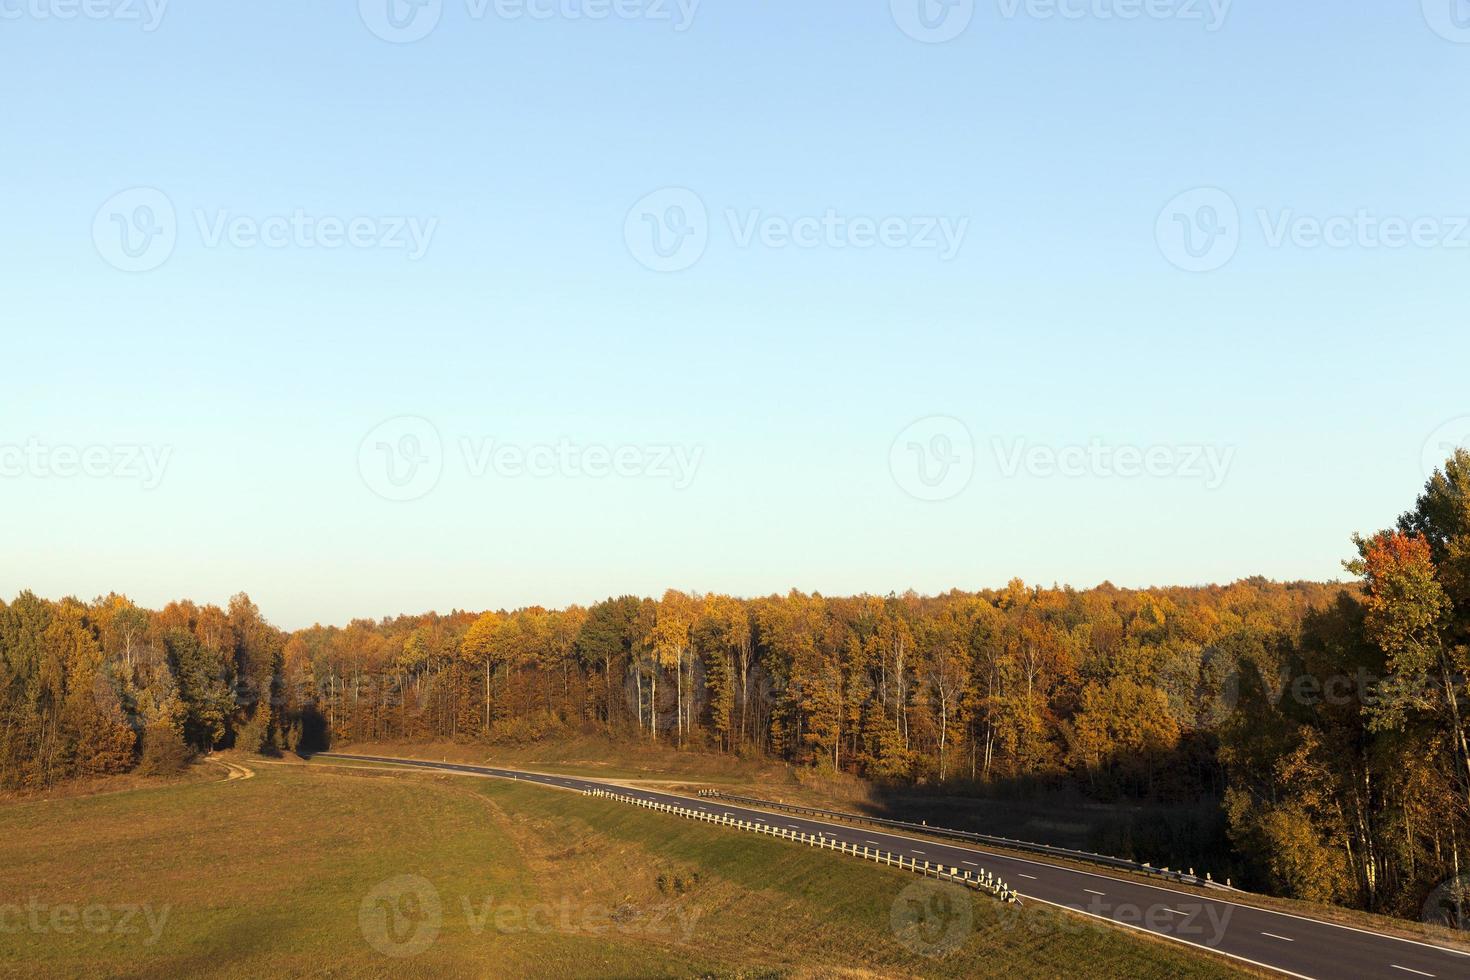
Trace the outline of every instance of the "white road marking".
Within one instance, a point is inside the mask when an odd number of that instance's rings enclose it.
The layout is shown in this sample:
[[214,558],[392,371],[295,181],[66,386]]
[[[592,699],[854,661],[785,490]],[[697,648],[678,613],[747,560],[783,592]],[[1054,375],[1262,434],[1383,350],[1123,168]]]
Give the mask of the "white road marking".
[[927,853],[921,850],[912,850],[911,853],[915,854],[924,855]]
[[1083,889],[1083,891],[1096,895],[1100,896],[1104,896],[1106,894],[1103,892],[1090,889]]
[[1261,935],[1289,942],[1294,942],[1294,940],[1290,938],[1267,932],[1262,932]]
[[961,863],[972,866],[977,867],[979,866],[975,862],[967,861],[962,861]]
[[1418,975],[1428,977],[1435,977],[1436,975],[1405,967],[1394,964],[1390,964],[1393,968]]
[[872,840],[866,840],[865,843],[873,845],[878,846],[880,842]]
[[1025,878],[1032,880],[1037,880],[1035,876],[1029,875],[1022,873],[1017,872],[1018,877]]
[[1162,910],[1169,913],[1177,915],[1187,915],[1190,913],[1187,913],[1166,907],[1162,907]]

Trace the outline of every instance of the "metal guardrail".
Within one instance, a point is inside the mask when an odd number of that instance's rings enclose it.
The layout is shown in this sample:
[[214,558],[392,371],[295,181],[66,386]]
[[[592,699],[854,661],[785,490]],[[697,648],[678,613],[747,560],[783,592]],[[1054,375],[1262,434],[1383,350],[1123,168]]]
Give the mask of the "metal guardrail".
[[1111,856],[966,831],[935,827],[923,824],[783,803],[722,793],[718,790],[699,790],[698,796],[726,800],[736,803],[780,810],[803,815],[875,825],[924,833],[935,836],[989,844],[1006,848],[1085,862],[1150,875],[1183,884],[1233,891],[1228,880],[1224,885],[1214,881],[1208,872],[1201,878],[1191,870],[1187,873]]
[[583,796],[608,799],[686,818],[761,834],[836,852],[950,882],[984,892],[1007,904],[1022,905],[1019,895],[1004,881],[986,870],[974,872],[925,860],[921,862],[895,853],[844,842],[819,834],[810,834],[780,827],[760,821],[749,821],[673,804],[668,804],[602,789],[583,789]]

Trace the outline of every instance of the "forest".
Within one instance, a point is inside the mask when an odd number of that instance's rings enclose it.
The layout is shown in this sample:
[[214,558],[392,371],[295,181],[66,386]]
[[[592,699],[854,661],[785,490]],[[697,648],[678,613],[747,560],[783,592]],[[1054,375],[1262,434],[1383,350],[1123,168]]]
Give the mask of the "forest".
[[582,607],[431,613],[286,632],[273,626],[243,593],[221,607],[180,601],[149,611],[120,596],[50,601],[26,592],[0,607],[0,790],[25,793],[81,777],[175,772],[197,755],[226,747],[271,754],[385,740],[444,740],[503,745],[589,733],[710,753],[758,754],[892,784],[964,796],[1015,786],[1070,786],[1098,801],[1216,802],[1246,885],[1270,893],[1413,917],[1434,886],[1463,872],[1470,832],[1470,711],[1463,680],[1470,671],[1470,452],[1452,456],[1391,528],[1352,538],[1347,582],[1278,582],[1253,577],[1227,585],[1138,589],[1044,587],[1013,581],[1000,590],[834,598],[795,591],[753,599],[669,590],[660,597],[619,596]]

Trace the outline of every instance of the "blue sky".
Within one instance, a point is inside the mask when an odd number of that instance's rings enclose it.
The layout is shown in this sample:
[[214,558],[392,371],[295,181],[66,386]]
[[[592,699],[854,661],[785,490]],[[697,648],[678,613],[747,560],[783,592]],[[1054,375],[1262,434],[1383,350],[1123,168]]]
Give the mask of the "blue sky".
[[384,2],[214,4],[99,0],[71,19],[68,0],[0,0],[1,225],[6,383],[0,390],[0,594],[93,595],[115,589],[153,606],[182,595],[213,602],[245,589],[285,627],[410,611],[587,602],[611,593],[942,590],[1027,581],[1137,585],[1340,575],[1351,532],[1386,526],[1417,492],[1430,448],[1470,437],[1465,287],[1470,266],[1464,92],[1470,80],[1470,5],[1458,0],[1357,4],[1109,0],[991,0],[929,9],[927,37],[914,0],[778,4],[644,0],[580,3],[453,0],[395,12],[414,42],[386,27]]

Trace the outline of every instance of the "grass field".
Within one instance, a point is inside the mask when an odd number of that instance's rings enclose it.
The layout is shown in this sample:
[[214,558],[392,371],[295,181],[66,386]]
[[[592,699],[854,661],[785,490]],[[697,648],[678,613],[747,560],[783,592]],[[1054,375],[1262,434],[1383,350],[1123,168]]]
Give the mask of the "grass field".
[[89,797],[15,803],[0,807],[0,974],[11,976],[473,976],[830,975],[1204,977],[1238,975],[1232,966],[1169,944],[1105,930],[1042,908],[1016,913],[968,893],[958,902],[911,875],[570,793],[502,781],[244,760],[254,778],[196,782]]
[[[955,796],[941,788],[881,786],[848,774],[793,766],[767,758],[742,758],[710,752],[678,751],[668,746],[613,741],[596,737],[574,737],[518,746],[441,743],[369,743],[344,747],[342,751],[369,754],[413,756],[495,764],[591,777],[661,782],[674,786],[709,787],[784,801],[906,819],[1082,850],[1106,849],[1103,841],[1142,815],[1176,815],[1185,808],[1136,804],[1102,804],[1073,793],[1036,791],[1031,798],[1007,799]],[[1205,865],[1180,852],[1146,855],[1159,865]]]
[[[668,746],[616,744],[602,737],[554,740],[522,747],[465,745],[450,743],[369,743],[342,747],[342,752],[457,761],[627,781],[691,794],[698,788],[709,787],[768,800],[911,820],[923,815],[894,809],[894,799],[858,777],[789,766],[769,759],[748,759],[674,750]],[[1400,919],[1344,907],[1251,893],[1242,897],[1249,904],[1470,951],[1465,933],[1409,919]],[[949,798],[948,808],[968,807],[977,811],[967,820],[946,819],[942,811],[930,823],[1068,847],[1065,836],[1027,832],[1034,819],[1018,823],[990,819],[1004,814],[1007,807],[964,798]],[[1047,806],[1053,820],[1091,819],[1090,815]],[[1095,871],[1096,866],[1064,860],[1050,862]],[[1218,893],[1176,885],[1180,890],[1218,897]],[[1186,863],[1170,859],[1155,861],[1157,865]],[[1113,868],[1109,874],[1130,876]],[[1037,855],[1017,852],[1034,860]]]

